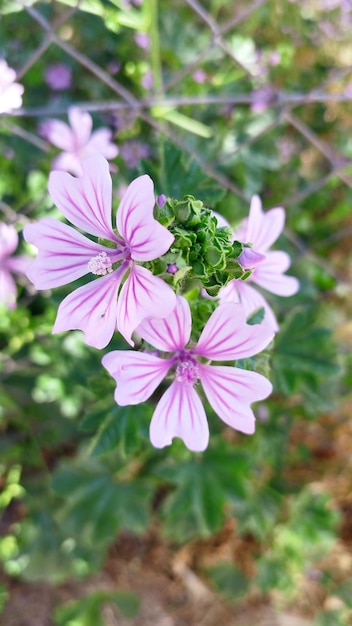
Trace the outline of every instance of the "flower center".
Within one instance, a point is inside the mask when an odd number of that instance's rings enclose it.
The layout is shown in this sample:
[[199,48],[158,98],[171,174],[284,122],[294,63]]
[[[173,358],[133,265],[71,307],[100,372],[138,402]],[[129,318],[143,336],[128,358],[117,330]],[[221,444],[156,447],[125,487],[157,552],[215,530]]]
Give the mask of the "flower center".
[[194,385],[197,381],[199,377],[199,367],[197,362],[193,359],[187,356],[186,359],[179,362],[176,368],[175,376],[177,381],[190,385]]
[[112,266],[112,262],[110,258],[106,252],[102,251],[96,256],[91,259],[88,263],[88,267],[89,271],[96,275],[105,275],[113,272]]

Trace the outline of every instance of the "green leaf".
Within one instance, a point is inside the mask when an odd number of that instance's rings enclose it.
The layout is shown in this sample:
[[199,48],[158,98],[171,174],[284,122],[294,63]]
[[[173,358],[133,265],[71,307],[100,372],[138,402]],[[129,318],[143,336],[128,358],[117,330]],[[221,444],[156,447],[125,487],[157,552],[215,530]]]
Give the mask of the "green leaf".
[[206,571],[210,578],[214,583],[219,591],[225,595],[229,601],[234,601],[239,599],[247,593],[249,586],[248,580],[244,575],[237,567],[230,563],[224,562],[225,563],[220,563],[213,567],[207,569]]

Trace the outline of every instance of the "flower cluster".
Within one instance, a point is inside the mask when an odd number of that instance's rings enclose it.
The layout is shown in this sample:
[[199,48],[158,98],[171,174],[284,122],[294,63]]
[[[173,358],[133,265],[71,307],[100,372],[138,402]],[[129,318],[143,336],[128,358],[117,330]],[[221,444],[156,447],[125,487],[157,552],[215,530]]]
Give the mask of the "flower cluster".
[[[209,429],[202,401],[203,395],[216,414],[229,426],[247,434],[254,432],[255,417],[250,404],[268,397],[272,384],[261,374],[240,367],[237,361],[255,356],[268,346],[278,328],[277,319],[263,296],[247,283],[251,282],[279,295],[289,295],[298,290],[298,281],[283,274],[289,265],[289,257],[283,252],[268,250],[284,227],[284,209],[278,208],[262,213],[259,197],[253,198],[248,219],[235,231],[222,219],[190,194],[181,200],[159,196],[156,201],[152,179],[147,175],[142,175],[131,182],[121,199],[116,216],[116,225],[112,223],[112,182],[107,161],[100,153],[79,160],[80,172],[78,178],[64,171],[50,172],[49,195],[69,224],[47,217],[24,228],[24,239],[38,248],[38,253],[26,273],[37,289],[49,289],[65,285],[86,276],[91,279],[69,293],[59,305],[53,333],[75,329],[83,331],[86,343],[97,348],[105,348],[117,330],[133,349],[112,350],[101,361],[116,382],[115,400],[121,406],[139,404],[149,399],[166,376],[172,381],[157,403],[150,426],[150,437],[154,446],[163,447],[179,436],[190,450],[202,452],[208,445]],[[264,323],[248,324],[248,317],[258,309],[264,309]],[[78,113],[70,110],[71,124]],[[206,298],[195,298],[194,294],[206,293]]]

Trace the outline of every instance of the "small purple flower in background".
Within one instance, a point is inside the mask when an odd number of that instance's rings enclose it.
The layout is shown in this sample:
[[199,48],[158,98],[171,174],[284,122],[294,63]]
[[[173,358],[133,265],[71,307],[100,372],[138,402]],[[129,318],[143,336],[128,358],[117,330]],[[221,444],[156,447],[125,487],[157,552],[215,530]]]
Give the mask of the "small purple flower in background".
[[5,305],[6,308],[11,309],[16,308],[16,301],[17,291],[16,284],[11,273],[24,274],[30,260],[28,256],[24,255],[12,256],[18,245],[18,235],[14,226],[0,222],[0,304]]
[[198,69],[193,72],[192,77],[195,82],[199,84],[201,84],[205,82],[207,78],[207,75],[204,70],[200,69]]
[[70,126],[59,120],[54,119],[48,120],[41,124],[40,132],[48,141],[58,148],[64,151],[54,159],[52,163],[52,169],[70,172],[79,177],[82,173],[82,161],[89,156],[96,154],[100,154],[107,159],[112,159],[116,157],[118,153],[118,149],[116,145],[111,142],[112,136],[111,130],[107,128],[101,128],[92,132],[92,118],[89,113],[81,111],[78,107],[70,107],[68,110],[68,115]]
[[141,159],[150,157],[150,149],[148,145],[142,142],[135,140],[131,140],[124,143],[120,148],[120,155],[125,162],[128,168],[132,169],[136,167]]
[[153,79],[153,75],[151,71],[149,70],[147,70],[144,75],[143,75],[141,80],[141,84],[144,88],[144,89],[148,90],[152,89],[154,83]]
[[64,90],[70,88],[72,80],[72,72],[69,66],[63,63],[57,63],[48,66],[45,71],[44,77],[46,82],[51,89],[57,91]]
[[251,109],[253,113],[260,113],[264,112],[267,108],[275,102],[275,93],[273,89],[270,85],[266,85],[262,87],[257,89],[252,92],[251,101]]
[[4,59],[0,59],[0,113],[7,113],[22,106],[22,95],[24,91],[24,87],[20,84],[15,82],[16,78],[16,73],[13,69],[9,67],[7,63]]
[[[275,316],[267,301],[259,292],[247,283],[252,282],[270,292],[280,296],[292,296],[299,290],[299,282],[295,277],[283,275],[290,265],[290,257],[285,251],[269,251],[269,249],[283,231],[285,219],[285,210],[280,207],[272,209],[265,213],[262,211],[261,202],[259,196],[253,196],[250,207],[249,215],[235,232],[233,238],[246,243],[250,243],[252,247],[245,250],[238,259],[240,263],[244,262],[245,269],[254,269],[249,278],[245,281],[234,279],[221,289],[219,295],[221,302],[241,302],[248,316],[257,309],[263,307],[265,312],[264,322],[277,331],[279,327]],[[252,267],[247,264],[250,252],[260,256]]]
[[78,288],[66,297],[59,307],[53,333],[80,328],[84,332],[86,343],[97,348],[103,348],[108,344],[116,328],[132,346],[131,334],[146,316],[161,317],[168,315],[175,305],[175,294],[167,284],[137,263],[153,260],[166,253],[173,241],[173,235],[153,218],[153,211],[155,202],[153,182],[148,175],[140,176],[130,184],[120,203],[116,218],[117,233],[113,230],[111,216],[112,183],[108,163],[103,157],[97,155],[82,162],[83,175],[77,179],[65,172],[51,172],[49,180],[49,193],[53,201],[67,219],[80,230],[110,243],[106,245],[92,241],[70,226],[49,217],[24,227],[24,238],[39,249],[38,255],[26,273],[37,289],[49,289],[67,284],[90,273],[98,278]]
[[205,411],[195,388],[200,379],[207,400],[218,415],[229,426],[248,434],[254,433],[255,418],[250,406],[252,402],[266,398],[272,391],[271,383],[261,374],[231,366],[215,366],[204,363],[202,359],[213,361],[230,361],[248,357],[258,353],[268,345],[274,334],[272,329],[263,325],[247,325],[243,308],[239,305],[235,306],[235,316],[233,305],[225,304],[218,307],[210,317],[203,330],[197,344],[193,347],[187,347],[191,332],[191,315],[188,303],[182,296],[177,296],[177,305],[167,319],[146,319],[135,331],[156,349],[172,355],[163,359],[151,353],[119,350],[110,352],[103,357],[102,364],[116,381],[115,401],[120,405],[139,404],[148,399],[172,368],[175,379],[156,405],[150,427],[151,443],[158,448],[171,444],[173,437],[180,437],[191,451],[202,451],[208,446],[209,432]]
[[116,60],[113,60],[108,63],[107,68],[108,72],[112,74],[113,75],[117,74],[121,69],[121,64],[120,62]]
[[134,40],[137,45],[142,49],[147,50],[149,50],[150,46],[150,39],[147,33],[137,32],[134,36]]
[[161,208],[162,208],[166,202],[167,198],[164,194],[162,194],[157,197],[157,203],[160,209]]

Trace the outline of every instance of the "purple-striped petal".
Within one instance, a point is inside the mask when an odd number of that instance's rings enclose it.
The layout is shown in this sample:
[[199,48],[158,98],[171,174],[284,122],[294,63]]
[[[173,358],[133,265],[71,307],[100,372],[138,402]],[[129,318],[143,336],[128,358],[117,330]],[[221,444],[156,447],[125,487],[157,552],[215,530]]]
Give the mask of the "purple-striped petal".
[[282,251],[273,251],[268,253],[264,262],[255,269],[251,278],[257,284],[268,291],[280,296],[293,296],[299,289],[299,282],[294,276],[287,276],[283,274],[290,264],[290,258],[288,254]]
[[176,303],[176,297],[170,286],[166,284],[163,280],[155,276],[147,269],[141,266],[133,265],[129,275],[121,290],[118,302],[117,315],[117,328],[130,345],[134,345],[131,337],[133,332],[145,318],[150,317],[154,318],[159,316],[161,318],[165,317],[170,314]]
[[16,299],[17,293],[16,284],[10,273],[5,269],[0,267],[0,305],[5,305],[6,308],[11,309],[16,308]]
[[117,214],[117,229],[128,245],[131,251],[131,255],[134,260],[143,262],[155,259],[167,252],[171,245],[174,239],[173,235],[153,217],[153,211],[155,203],[154,188],[153,182],[149,176],[143,175],[134,180],[127,189],[121,201]]
[[149,398],[166,375],[171,365],[171,360],[161,359],[151,354],[131,351],[119,350],[110,352],[103,357],[102,364],[116,381],[117,385],[115,392],[115,401],[121,406],[138,404],[143,402]]
[[280,207],[272,209],[265,213],[262,210],[261,199],[257,196],[253,196],[251,203],[247,225],[246,242],[251,243],[257,252],[265,252],[276,240],[283,230],[285,221],[285,213],[284,209]]
[[188,302],[181,296],[176,296],[176,305],[169,315],[165,319],[155,318],[150,318],[145,320],[136,328],[136,332],[151,345],[160,350],[166,352],[170,352],[182,350],[188,342],[190,338],[192,322],[190,308]]
[[82,161],[83,175],[76,179],[66,172],[51,172],[48,185],[49,193],[53,201],[66,218],[74,225],[87,233],[113,241],[117,239],[112,230],[111,211],[112,185],[108,162],[102,156],[97,154]]
[[219,417],[227,424],[233,428],[247,434],[252,434],[255,429],[255,418],[252,409],[249,407],[252,402],[264,399],[272,392],[272,384],[263,376],[255,372],[227,366],[212,366],[200,364],[200,377],[205,394],[210,404]]
[[180,437],[191,451],[199,452],[205,450],[208,444],[209,438],[209,432],[207,420],[204,408],[193,386],[174,381],[161,398],[154,412],[150,426],[150,438],[153,445],[157,448],[161,448],[172,443],[173,437]]
[[220,292],[220,297],[221,303],[234,302],[241,303],[245,311],[246,319],[255,311],[261,308],[264,308],[264,324],[271,326],[276,333],[280,329],[273,311],[264,297],[254,288],[248,284],[248,280],[244,281],[234,279],[227,284]]
[[25,240],[38,248],[38,256],[29,265],[26,274],[37,289],[47,289],[57,287],[71,282],[89,273],[88,262],[102,252],[106,252],[112,260],[116,260],[116,251],[93,242],[71,227],[52,218],[48,217],[42,219],[35,223],[26,225],[23,232]]
[[270,342],[274,335],[273,329],[263,324],[259,325],[250,325],[246,324],[246,314],[242,305],[233,303],[220,304],[210,317],[203,330],[197,345],[193,350],[194,353],[212,360],[219,360],[223,361],[249,357],[255,355],[266,347]]
[[62,302],[59,307],[53,331],[54,334],[59,332],[77,329],[82,330],[87,344],[99,349],[104,348],[109,342],[116,328],[117,292],[126,268],[122,267],[111,274],[96,279],[72,292]]

